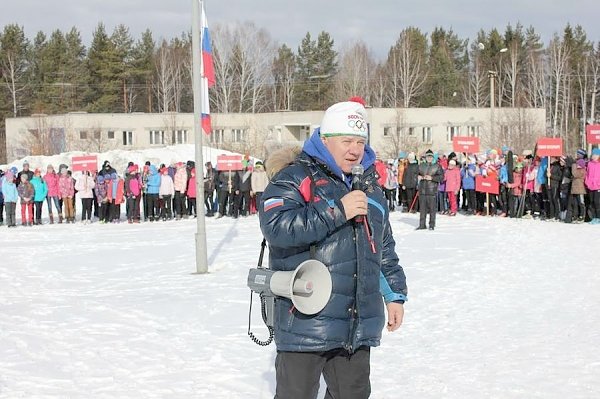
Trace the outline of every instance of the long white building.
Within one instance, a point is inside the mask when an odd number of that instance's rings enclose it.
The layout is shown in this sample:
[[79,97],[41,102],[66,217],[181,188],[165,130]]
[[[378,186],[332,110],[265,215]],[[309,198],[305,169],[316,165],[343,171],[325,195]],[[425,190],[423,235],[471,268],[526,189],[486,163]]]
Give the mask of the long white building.
[[[531,145],[536,137],[545,135],[546,114],[544,109],[507,108],[459,108],[433,107],[429,108],[368,108],[370,144],[383,158],[394,158],[402,151],[422,152],[429,148],[448,152],[452,150],[452,136],[479,136],[484,148],[508,145],[518,151]],[[48,115],[40,114],[6,120],[6,144],[8,161],[32,155],[49,155],[66,151],[102,152],[113,149],[139,149],[194,142],[193,125],[193,115],[186,113],[166,113],[94,114],[82,112],[75,112],[61,115]],[[292,143],[301,144],[321,122],[323,112],[281,112],[254,114],[212,114],[213,133],[209,136],[203,136],[205,144],[262,157],[266,156],[272,148]]]

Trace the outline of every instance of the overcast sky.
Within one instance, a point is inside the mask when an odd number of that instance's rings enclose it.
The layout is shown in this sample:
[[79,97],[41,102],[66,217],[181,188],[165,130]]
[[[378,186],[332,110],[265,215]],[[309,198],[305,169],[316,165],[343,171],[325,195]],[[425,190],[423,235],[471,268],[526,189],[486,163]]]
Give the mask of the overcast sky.
[[[323,29],[331,34],[338,48],[359,38],[367,44],[378,58],[383,58],[404,27],[415,26],[428,33],[438,26],[453,29],[460,37],[472,40],[481,28],[488,30],[496,26],[502,33],[507,24],[520,22],[525,26],[533,25],[546,44],[554,32],[561,32],[567,22],[582,25],[591,41],[600,41],[600,11],[597,0],[499,0],[495,1],[455,0],[311,0],[297,1],[275,0],[205,0],[209,25],[240,21],[252,21],[258,27],[265,28],[279,44],[286,44],[295,50],[308,30],[314,37]],[[68,30],[74,25],[80,30],[85,46],[89,46],[93,30],[99,22],[103,22],[110,33],[116,24],[124,23],[136,39],[147,28],[151,28],[155,38],[171,38],[191,28],[191,0],[1,0],[0,27],[13,22],[23,26],[30,39],[40,30],[48,34],[55,29]]]

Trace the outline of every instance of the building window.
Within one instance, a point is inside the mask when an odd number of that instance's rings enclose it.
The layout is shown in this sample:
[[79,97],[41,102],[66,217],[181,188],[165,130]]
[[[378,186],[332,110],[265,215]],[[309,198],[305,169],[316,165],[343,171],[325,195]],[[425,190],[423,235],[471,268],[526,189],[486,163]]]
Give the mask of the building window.
[[459,126],[448,126],[447,129],[447,140],[448,142],[452,142],[453,138],[457,136],[459,136]]
[[209,137],[210,143],[215,144],[222,144],[224,140],[224,129],[213,129],[212,132]]
[[415,128],[413,127],[409,127],[408,130],[408,135],[410,136],[414,136],[415,134]]
[[231,131],[232,137],[232,141],[236,143],[242,143],[246,141],[247,141],[247,133],[246,129],[232,129]]
[[87,140],[87,131],[82,131],[84,130],[80,131],[79,132],[79,136],[80,140]]
[[133,132],[131,131],[123,131],[122,133],[123,141],[123,145],[126,146],[133,146]]
[[173,138],[172,142],[176,144],[186,144],[188,141],[188,131],[186,130],[176,130],[174,131],[173,132]]
[[388,126],[386,126],[385,128],[384,126],[383,135],[385,137],[391,137],[392,131],[392,127]]
[[422,130],[422,139],[423,143],[427,143],[428,144],[432,143],[432,128],[430,127],[423,127]]
[[107,139],[114,139],[115,137],[115,132],[113,131],[108,131],[107,134]]
[[501,133],[504,139],[510,136],[510,129],[509,125],[501,125],[500,128]]
[[152,130],[149,132],[150,136],[150,144],[153,145],[164,145],[164,131],[160,130]]
[[97,140],[101,140],[101,131],[99,130],[95,130],[93,133],[94,139]]
[[467,126],[467,135],[470,137],[479,137],[480,131],[479,126]]

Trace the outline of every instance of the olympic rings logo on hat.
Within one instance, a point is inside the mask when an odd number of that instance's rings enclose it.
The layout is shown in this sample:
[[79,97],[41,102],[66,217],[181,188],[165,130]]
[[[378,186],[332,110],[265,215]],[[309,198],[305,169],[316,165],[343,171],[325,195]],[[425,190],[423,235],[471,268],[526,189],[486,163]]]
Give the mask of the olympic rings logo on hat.
[[366,130],[367,125],[364,120],[349,120],[348,122],[348,126],[354,130],[357,131],[365,132]]

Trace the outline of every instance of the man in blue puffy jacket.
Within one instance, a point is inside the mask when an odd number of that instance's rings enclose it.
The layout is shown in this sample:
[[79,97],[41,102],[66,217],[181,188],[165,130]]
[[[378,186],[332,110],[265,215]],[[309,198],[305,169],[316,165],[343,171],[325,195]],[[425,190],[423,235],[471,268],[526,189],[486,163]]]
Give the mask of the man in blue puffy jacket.
[[[272,178],[263,195],[259,209],[261,229],[269,244],[269,265],[272,270],[291,271],[306,259],[315,259],[326,265],[331,274],[333,284],[331,297],[324,309],[313,315],[300,314],[288,298],[278,297],[275,302],[274,322],[277,357],[275,362],[277,386],[275,398],[316,398],[322,373],[327,384],[327,398],[355,399],[368,397],[370,393],[370,348],[380,345],[381,333],[385,324],[384,303],[388,314],[387,330],[395,331],[402,322],[407,291],[404,271],[399,264],[389,220],[389,210],[374,167],[375,153],[366,143],[368,134],[365,107],[357,102],[349,101],[335,104],[326,111],[320,128],[316,130],[300,152],[285,149],[267,159],[267,169]],[[352,190],[352,166],[362,164],[365,171],[360,180],[361,190]],[[356,221],[354,217],[363,215],[362,221]]]

